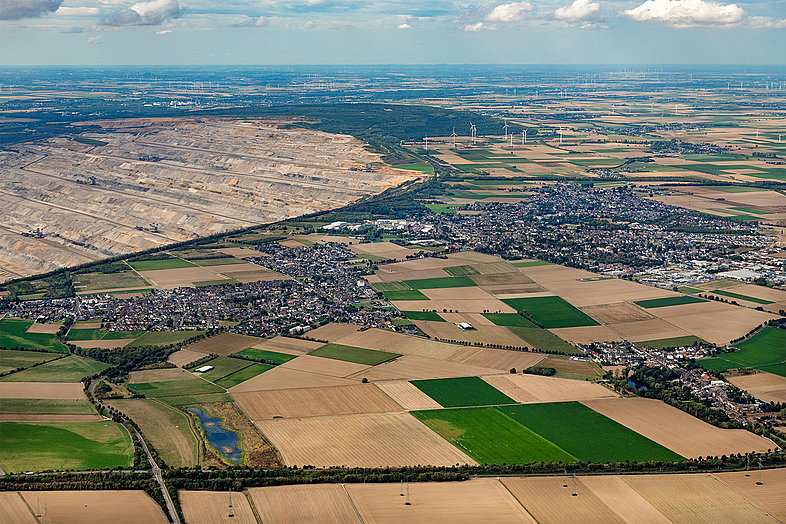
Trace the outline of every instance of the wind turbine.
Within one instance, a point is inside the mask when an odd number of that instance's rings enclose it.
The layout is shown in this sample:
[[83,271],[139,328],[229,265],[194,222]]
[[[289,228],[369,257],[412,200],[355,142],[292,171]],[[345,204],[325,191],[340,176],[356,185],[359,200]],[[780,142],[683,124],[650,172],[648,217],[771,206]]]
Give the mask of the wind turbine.
[[508,124],[506,120],[505,119],[505,123],[503,127],[505,135],[505,138],[506,140],[508,135],[507,131],[510,126]]
[[426,155],[430,154],[427,152],[429,151],[428,147],[428,143],[429,137],[427,136],[424,137],[425,145],[425,153]]
[[527,141],[527,132],[526,127],[522,132],[522,145],[525,145]]
[[474,123],[470,123],[470,129],[472,138],[472,142],[474,146],[476,143],[476,126]]
[[453,139],[453,147],[455,150],[456,146],[456,137],[458,136],[455,130],[455,127],[454,127],[451,135]]

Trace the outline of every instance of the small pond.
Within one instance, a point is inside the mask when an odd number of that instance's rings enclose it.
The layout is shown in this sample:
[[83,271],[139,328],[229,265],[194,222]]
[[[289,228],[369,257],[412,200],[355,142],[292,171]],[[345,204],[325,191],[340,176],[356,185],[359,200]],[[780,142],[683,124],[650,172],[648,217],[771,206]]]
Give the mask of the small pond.
[[188,406],[187,410],[196,414],[205,432],[207,439],[216,450],[230,461],[234,463],[240,463],[242,452],[238,446],[239,438],[235,432],[226,429],[221,426],[221,419],[208,416],[202,409]]

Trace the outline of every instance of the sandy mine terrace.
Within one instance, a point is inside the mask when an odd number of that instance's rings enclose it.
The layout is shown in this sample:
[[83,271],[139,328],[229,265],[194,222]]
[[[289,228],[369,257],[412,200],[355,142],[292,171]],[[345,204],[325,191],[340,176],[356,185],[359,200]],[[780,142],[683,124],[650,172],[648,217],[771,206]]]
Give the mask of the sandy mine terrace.
[[[267,223],[311,212],[340,207],[364,196],[377,193],[421,174],[392,169],[354,137],[301,129],[279,129],[280,121],[213,119],[135,119],[97,122],[112,132],[81,135],[97,142],[86,145],[65,137],[15,146],[16,151],[0,152],[0,280],[26,275],[260,223]],[[43,234],[39,239],[22,235],[38,229]]]

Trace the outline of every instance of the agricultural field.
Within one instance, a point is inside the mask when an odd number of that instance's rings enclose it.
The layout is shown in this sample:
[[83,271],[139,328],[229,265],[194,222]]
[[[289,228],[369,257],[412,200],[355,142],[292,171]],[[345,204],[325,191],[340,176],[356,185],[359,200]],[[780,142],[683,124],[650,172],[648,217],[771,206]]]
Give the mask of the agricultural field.
[[170,405],[175,406],[212,402],[229,401],[230,397],[224,389],[199,378],[141,383],[132,383],[128,385],[129,390],[143,394],[147,397],[156,398]]
[[401,356],[401,354],[355,347],[331,343],[311,351],[307,354],[322,357],[368,365],[375,365],[380,364]]
[[412,381],[412,384],[437,402],[443,407],[457,407],[480,406],[507,404],[515,404],[514,400],[499,391],[478,377],[464,377],[462,378],[449,378]]
[[20,414],[53,415],[97,415],[96,410],[92,403],[86,399],[38,399],[16,398],[3,398],[0,404],[0,414]]
[[746,391],[757,398],[769,402],[786,403],[786,377],[766,372],[755,372],[748,374],[746,369],[744,374],[742,371],[736,372],[725,373],[724,377],[735,386]]
[[263,360],[276,363],[277,364],[282,364],[297,357],[296,355],[254,348],[251,347],[232,354],[253,359]]
[[195,264],[179,258],[166,258],[168,259],[154,260],[145,260],[127,263],[135,270],[139,272],[174,269],[188,268],[195,267]]
[[486,407],[433,410],[410,412],[418,419],[474,459],[483,464],[549,462],[578,462],[577,458],[517,422],[496,408]]
[[29,333],[28,330],[35,322],[31,320],[27,320],[6,318],[0,319],[0,348],[9,349],[34,349],[58,352],[67,352],[67,348],[60,342],[54,334],[44,333]]
[[15,373],[0,378],[0,382],[80,382],[83,378],[91,376],[107,369],[110,365],[91,359],[75,355],[71,355],[58,359]]
[[[619,397],[616,393],[599,384],[583,380],[577,380],[526,374],[499,374],[481,377],[487,382],[519,403],[555,402],[578,401]],[[536,365],[543,365],[542,361]]]
[[189,330],[187,331],[155,332],[147,332],[143,334],[137,339],[125,346],[131,348],[151,345],[158,346],[164,346],[184,342],[194,337],[203,335],[206,332],[198,330]]
[[147,288],[151,288],[150,284],[135,272],[130,270],[113,273],[80,273],[73,275],[73,279],[75,290],[77,294],[111,290],[131,290]]
[[505,303],[517,310],[522,311],[538,322],[545,328],[560,328],[599,325],[596,321],[561,298],[557,297],[535,297],[531,298],[502,299]]
[[260,338],[231,333],[223,332],[215,336],[203,339],[188,345],[185,349],[196,352],[226,356],[236,352],[250,347],[261,342]]
[[765,327],[750,338],[736,344],[737,350],[731,353],[724,353],[713,358],[697,360],[699,364],[709,370],[722,371],[739,368],[748,367],[786,377],[786,330],[772,327]]
[[171,467],[191,467],[199,465],[199,440],[191,426],[189,419],[183,412],[162,402],[152,399],[125,399],[104,401],[109,405],[130,417],[139,427],[144,436],[153,446],[167,465]]
[[10,350],[0,350],[0,373],[5,373],[20,368],[25,368],[61,357],[56,354],[30,351]]
[[215,383],[226,389],[233,387],[253,378],[273,368],[271,365],[260,363],[252,363],[251,365],[229,374],[215,381]]
[[641,307],[648,309],[672,306],[705,302],[707,300],[696,297],[685,295],[681,296],[672,297],[637,301],[635,303]]
[[429,311],[400,311],[406,318],[413,320],[419,320],[441,322],[445,321],[440,315],[435,312]]
[[4,450],[0,456],[0,467],[6,472],[20,472],[52,469],[56,470],[71,469],[96,469],[130,466],[133,456],[133,449],[130,437],[125,429],[118,424],[107,421],[89,422],[0,422],[0,449]]
[[537,326],[523,316],[517,313],[483,313],[484,317],[498,326],[503,326],[507,327],[512,326],[530,328],[537,328]]
[[[248,500],[243,493],[235,493],[231,494],[224,492],[188,491],[180,490],[177,495],[182,508],[186,524],[213,524],[229,522],[240,524],[256,524],[257,522]],[[232,516],[230,519],[230,499]]]
[[68,523],[72,522],[89,523],[137,524],[142,522],[152,524],[165,524],[169,522],[162,509],[152,498],[143,491],[121,490],[114,491],[108,490],[68,490],[64,491],[38,491],[6,492],[0,493],[0,522],[34,524],[39,522],[58,523]]
[[50,382],[7,382],[0,382],[0,399],[87,399],[82,383]]

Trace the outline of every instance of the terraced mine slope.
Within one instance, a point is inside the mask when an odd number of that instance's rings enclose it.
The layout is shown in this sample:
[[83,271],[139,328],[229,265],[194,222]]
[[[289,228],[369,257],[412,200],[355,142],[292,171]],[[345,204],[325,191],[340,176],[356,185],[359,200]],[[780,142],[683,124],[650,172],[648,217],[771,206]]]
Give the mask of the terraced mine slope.
[[62,136],[39,142],[21,144],[0,153],[0,281],[224,231],[338,207],[404,182],[418,174],[390,168],[354,137],[286,127],[287,121],[201,119],[142,119],[89,122],[101,125],[105,132],[95,133],[75,125],[73,136]]

